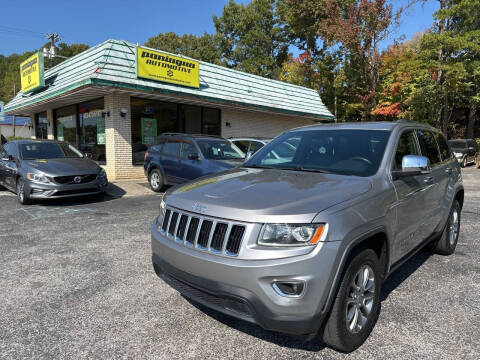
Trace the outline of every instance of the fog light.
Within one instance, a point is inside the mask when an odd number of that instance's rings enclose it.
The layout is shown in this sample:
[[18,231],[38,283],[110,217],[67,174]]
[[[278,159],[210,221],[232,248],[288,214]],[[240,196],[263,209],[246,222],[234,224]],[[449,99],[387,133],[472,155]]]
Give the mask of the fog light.
[[294,281],[290,282],[274,282],[272,285],[275,291],[280,295],[286,297],[298,297],[302,295],[304,291],[305,287],[305,282],[301,281]]

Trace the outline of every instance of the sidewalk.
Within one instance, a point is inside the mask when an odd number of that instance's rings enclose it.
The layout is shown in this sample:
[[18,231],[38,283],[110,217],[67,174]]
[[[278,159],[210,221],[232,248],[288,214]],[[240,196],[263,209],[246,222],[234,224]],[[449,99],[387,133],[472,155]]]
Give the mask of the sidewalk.
[[106,191],[110,196],[115,197],[129,197],[149,195],[154,196],[158,196],[159,194],[154,192],[150,189],[149,185],[145,178],[141,178],[137,179],[118,180],[110,182],[108,186]]

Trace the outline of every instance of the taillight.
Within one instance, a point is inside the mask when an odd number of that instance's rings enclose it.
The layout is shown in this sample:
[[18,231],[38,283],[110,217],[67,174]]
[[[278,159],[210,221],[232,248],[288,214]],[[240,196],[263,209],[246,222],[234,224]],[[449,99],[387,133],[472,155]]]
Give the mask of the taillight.
[[146,160],[146,158],[147,158],[149,154],[147,150],[145,154],[144,160]]

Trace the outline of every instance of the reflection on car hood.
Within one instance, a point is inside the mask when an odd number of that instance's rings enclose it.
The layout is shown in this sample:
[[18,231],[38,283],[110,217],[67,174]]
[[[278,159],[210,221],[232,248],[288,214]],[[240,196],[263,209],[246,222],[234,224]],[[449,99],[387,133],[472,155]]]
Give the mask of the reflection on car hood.
[[100,168],[94,161],[84,158],[64,158],[62,159],[55,159],[23,160],[23,166],[43,172],[51,176],[81,175],[84,174],[94,173],[98,172]]
[[226,169],[228,169],[239,166],[244,163],[244,159],[233,159],[229,160],[214,160],[216,164]]
[[184,210],[196,212],[201,208],[205,215],[220,217],[241,221],[254,222],[273,221],[275,217],[288,216],[289,222],[311,222],[317,213],[330,207],[358,196],[370,190],[371,186],[370,179],[330,174],[314,173],[266,169],[236,168],[215,176],[200,179],[175,188],[168,192],[166,198],[167,204]]

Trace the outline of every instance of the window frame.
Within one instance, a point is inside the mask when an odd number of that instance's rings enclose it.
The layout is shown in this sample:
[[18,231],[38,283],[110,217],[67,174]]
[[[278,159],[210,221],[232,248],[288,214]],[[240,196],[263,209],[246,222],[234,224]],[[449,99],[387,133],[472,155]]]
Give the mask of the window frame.
[[416,128],[412,127],[410,128],[406,128],[401,130],[400,134],[398,135],[392,156],[391,165],[391,172],[396,170],[400,170],[402,169],[397,169],[395,168],[396,164],[396,155],[400,141],[400,140],[404,133],[408,132],[409,131],[413,132],[417,153],[421,155],[418,156],[423,156],[422,150],[418,136],[417,130],[420,128]]

